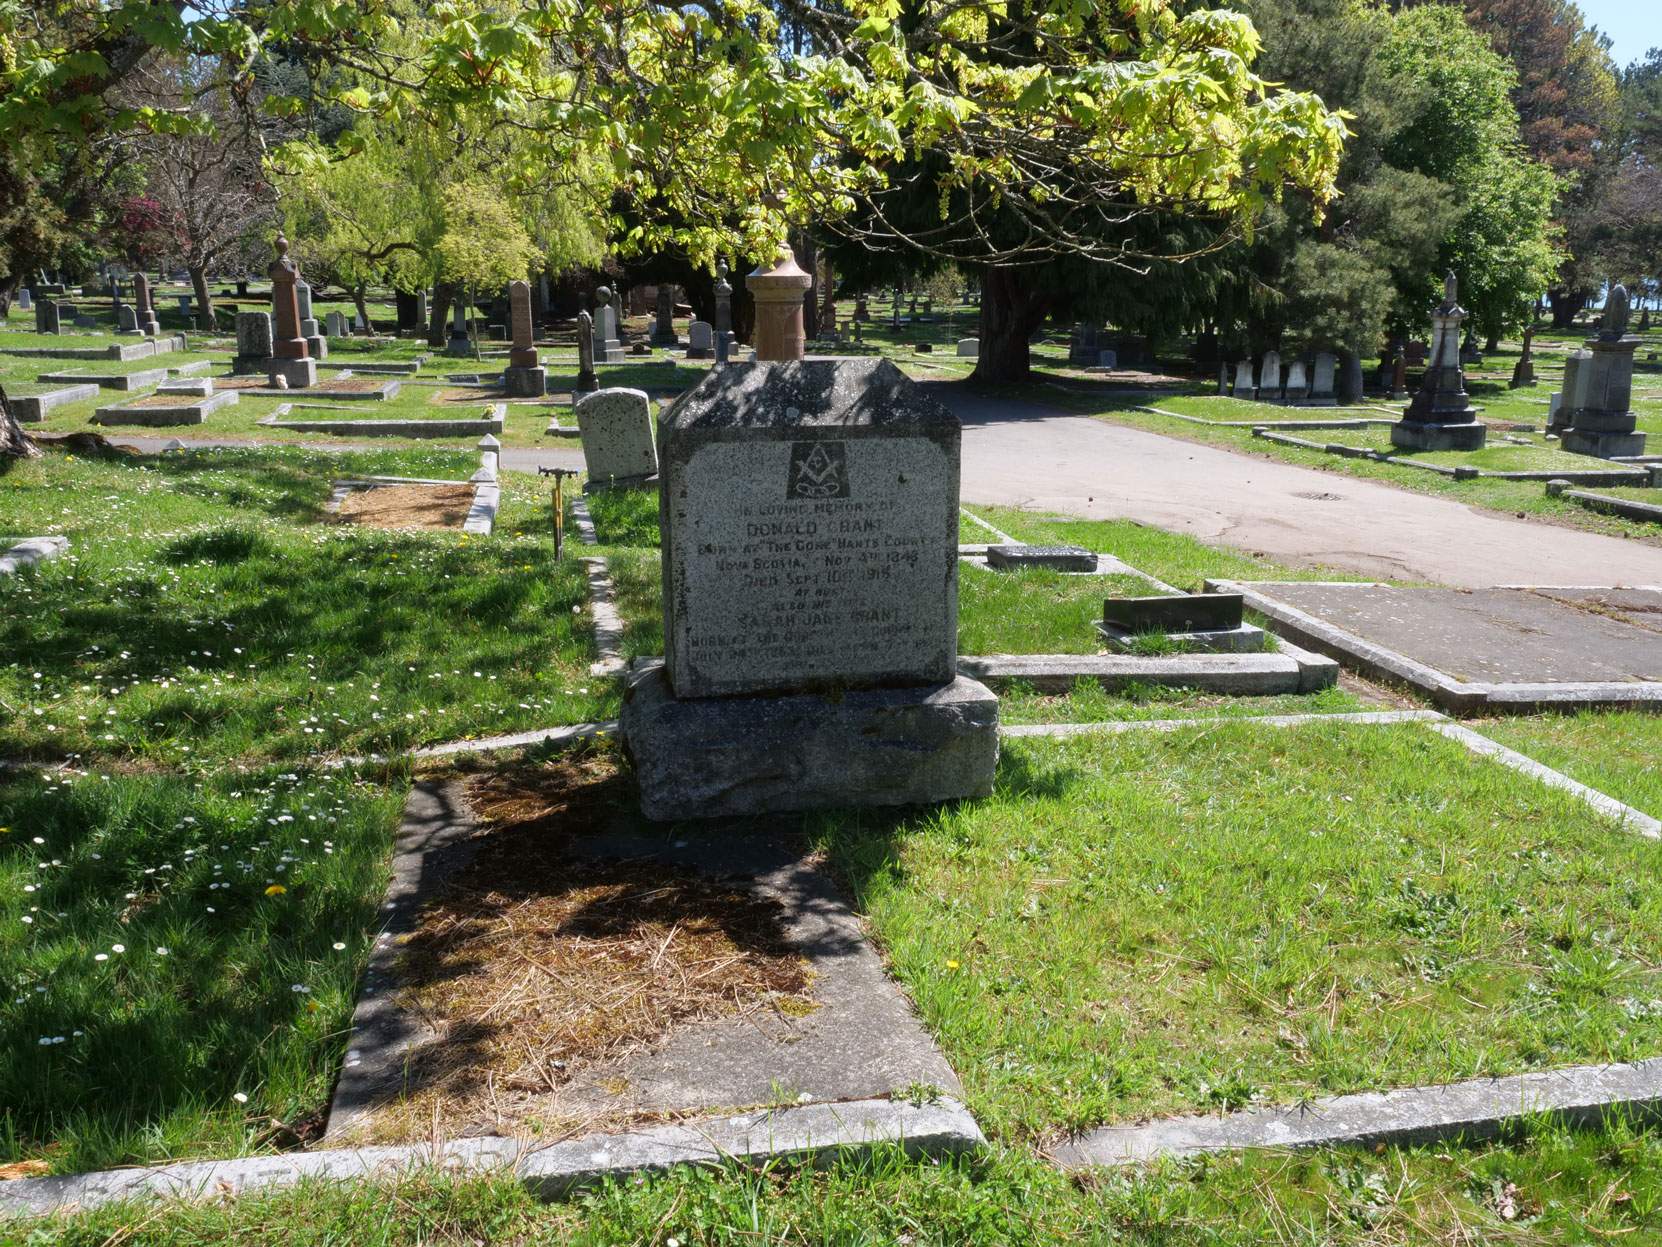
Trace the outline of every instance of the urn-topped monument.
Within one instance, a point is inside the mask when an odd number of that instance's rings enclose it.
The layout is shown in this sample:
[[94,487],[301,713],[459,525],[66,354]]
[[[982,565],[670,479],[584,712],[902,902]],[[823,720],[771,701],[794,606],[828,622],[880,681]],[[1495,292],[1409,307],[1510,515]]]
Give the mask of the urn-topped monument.
[[960,427],[956,419],[886,360],[757,363],[714,370],[661,417],[658,438],[666,655],[632,674],[622,721],[649,818],[670,819],[847,804],[902,804],[990,793],[997,753],[997,698],[981,684],[957,675],[957,552]]
[[1391,442],[1397,447],[1423,451],[1476,450],[1486,444],[1486,426],[1476,419],[1477,413],[1466,394],[1460,348],[1460,332],[1467,313],[1458,303],[1458,283],[1452,270],[1445,277],[1445,300],[1432,312],[1433,332],[1429,361],[1420,388],[1411,401],[1402,420],[1391,427]]

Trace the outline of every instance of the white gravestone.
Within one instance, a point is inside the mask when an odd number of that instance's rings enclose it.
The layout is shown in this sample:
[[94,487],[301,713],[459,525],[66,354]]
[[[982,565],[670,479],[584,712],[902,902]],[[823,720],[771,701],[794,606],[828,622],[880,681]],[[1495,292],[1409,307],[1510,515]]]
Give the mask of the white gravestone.
[[617,484],[626,485],[641,482],[655,474],[658,466],[653,430],[650,397],[642,390],[625,388],[598,390],[575,403],[575,411],[582,440],[588,475],[585,490],[590,492]]
[[956,351],[958,357],[979,358],[979,338],[966,338],[958,341]]

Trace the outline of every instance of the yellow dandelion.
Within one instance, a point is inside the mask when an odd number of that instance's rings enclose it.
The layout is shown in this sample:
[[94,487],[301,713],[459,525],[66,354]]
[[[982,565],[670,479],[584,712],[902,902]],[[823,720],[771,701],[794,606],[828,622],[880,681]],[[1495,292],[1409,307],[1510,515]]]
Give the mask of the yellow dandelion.
[[265,895],[270,896],[275,896],[284,894],[287,890],[285,886],[279,884],[275,884],[265,889]]
[[959,962],[949,958],[945,963],[948,969],[955,969],[959,968]]

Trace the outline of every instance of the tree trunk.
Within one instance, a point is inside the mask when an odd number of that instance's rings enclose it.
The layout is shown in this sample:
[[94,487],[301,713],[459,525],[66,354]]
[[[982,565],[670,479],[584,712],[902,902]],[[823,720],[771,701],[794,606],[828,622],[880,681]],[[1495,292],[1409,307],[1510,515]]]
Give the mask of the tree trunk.
[[366,299],[367,293],[367,286],[361,283],[352,290],[354,304],[359,318],[364,326],[366,335],[374,336],[375,331],[372,319],[368,311]]
[[1031,374],[1029,339],[1048,314],[1052,297],[1035,294],[1029,273],[1019,268],[992,266],[981,271],[980,330],[979,351],[973,379],[984,383],[1017,384],[1027,381]]
[[1484,349],[1485,353],[1495,353],[1499,348],[1499,335],[1495,333],[1490,333],[1487,335]]
[[25,432],[15,416],[3,386],[0,384],[0,461],[40,456],[41,452],[34,442]]
[[428,330],[428,346],[437,349],[442,349],[448,344],[448,323],[450,319],[450,306],[456,292],[455,284],[443,281],[436,281],[434,285],[433,296],[429,309],[430,315]]
[[198,325],[204,330],[211,333],[217,330],[216,317],[206,276],[206,265],[189,267],[188,271],[195,296],[196,304],[199,310]]
[[1552,289],[1547,294],[1552,307],[1552,328],[1556,331],[1566,331],[1572,328],[1575,317],[1582,311],[1588,302],[1589,291]]
[[4,321],[9,314],[17,291],[22,286],[22,276],[18,275],[0,276],[0,321]]

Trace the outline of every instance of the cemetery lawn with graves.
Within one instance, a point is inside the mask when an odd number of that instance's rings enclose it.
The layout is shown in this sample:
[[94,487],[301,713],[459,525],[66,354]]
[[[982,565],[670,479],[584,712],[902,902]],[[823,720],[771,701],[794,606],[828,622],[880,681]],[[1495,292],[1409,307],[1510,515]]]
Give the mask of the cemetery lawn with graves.
[[1662,716],[1632,711],[1603,711],[1564,715],[1547,715],[1490,720],[1474,726],[1484,734],[1655,818],[1662,818],[1662,771],[1657,761],[1662,755]]
[[[1070,1129],[1145,1115],[1650,1054],[1662,1049],[1662,989],[1643,953],[1662,933],[1653,844],[1622,834],[1580,805],[1414,727],[1272,730],[1224,721],[1236,714],[1364,708],[1349,692],[1256,701],[1157,691],[1114,698],[1092,687],[1065,698],[1009,697],[1009,718],[1218,717],[1217,725],[1172,735],[1006,742],[994,798],[928,810],[837,810],[800,817],[964,1083],[970,1107],[995,1144],[986,1158],[919,1168],[887,1154],[820,1173],[686,1174],[612,1186],[549,1209],[491,1182],[409,1185],[398,1221],[371,1219],[397,1242],[424,1216],[596,1242],[661,1234],[684,1212],[709,1242],[884,1222],[925,1241],[1087,1238],[1106,1216],[1127,1231],[1246,1243],[1268,1227],[1312,1219],[1366,1242],[1379,1225],[1488,1225],[1520,1198],[1549,1225],[1627,1227],[1660,1215],[1644,1185],[1662,1146],[1640,1129],[1562,1135],[1547,1124],[1508,1146],[1226,1157],[1073,1182],[1030,1153]],[[0,780],[0,975],[16,994],[0,1005],[1,1162],[67,1172],[106,1165],[258,1152],[314,1142],[345,1039],[407,779],[403,766],[320,767],[340,755],[601,718],[616,711],[616,686],[585,674],[595,655],[581,564],[552,558],[547,482],[507,472],[496,536],[362,530],[323,519],[332,481],[359,473],[466,479],[475,456],[431,449],[336,453],[252,448],[152,455],[49,453],[0,477],[0,531],[71,536],[73,550],[12,580],[0,610],[0,675],[0,756],[71,759],[67,770]],[[1154,529],[978,508],[976,514],[1017,539],[1083,543],[1183,589],[1209,576],[1310,576]],[[589,498],[636,653],[660,653],[656,495],[644,490]],[[307,1196],[313,1223],[352,1216],[360,1195],[338,1188],[168,1209],[150,1225],[170,1243],[226,1232],[264,1242]],[[963,569],[965,628],[1050,646],[1096,616],[1068,591],[1037,630],[989,574]],[[66,1241],[107,1232],[114,1208],[65,1226]],[[1593,729],[1566,756],[1600,752]]]

